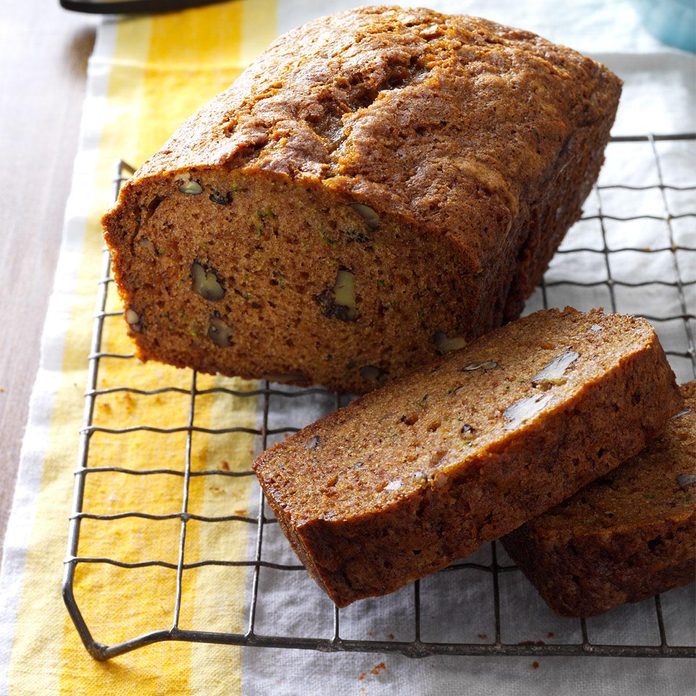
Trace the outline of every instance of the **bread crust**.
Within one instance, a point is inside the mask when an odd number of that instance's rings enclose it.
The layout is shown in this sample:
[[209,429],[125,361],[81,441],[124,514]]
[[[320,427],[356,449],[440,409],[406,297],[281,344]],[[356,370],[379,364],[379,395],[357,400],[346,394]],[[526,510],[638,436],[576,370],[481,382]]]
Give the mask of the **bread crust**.
[[[271,508],[302,562],[339,607],[368,596],[388,593],[473,552],[482,542],[498,538],[566,498],[643,447],[681,405],[673,375],[655,334],[643,319],[548,309],[507,325],[458,352],[355,401],[260,455],[253,465]],[[546,385],[533,381],[539,370],[571,349],[574,362],[566,376]],[[515,423],[512,404],[527,403],[545,403],[540,414]]]
[[681,386],[686,412],[672,419],[665,432],[649,443],[646,449],[606,477],[592,483],[561,505],[522,526],[503,539],[504,547],[554,611],[563,616],[586,617],[602,613],[627,602],[636,602],[692,581],[696,578],[696,382]]
[[[184,124],[161,149],[141,167],[123,189],[116,207],[104,217],[105,236],[113,255],[115,276],[127,307],[139,317],[129,328],[142,359],[152,358],[205,371],[259,378],[266,372],[283,373],[281,382],[322,384],[345,391],[362,392],[374,387],[359,371],[371,364],[392,378],[438,355],[433,337],[440,332],[468,341],[520,314],[524,301],[536,286],[567,229],[580,215],[582,204],[598,174],[620,96],[621,80],[595,61],[524,31],[505,27],[480,18],[445,15],[430,10],[369,6],[317,19],[279,38],[235,83]],[[301,298],[263,286],[256,301],[244,301],[249,289],[239,286],[251,272],[238,261],[247,252],[245,221],[226,217],[207,200],[211,182],[229,175],[265,189],[269,203],[285,211],[294,191],[318,194],[317,208],[339,208],[356,202],[370,207],[385,224],[410,232],[387,251],[375,250],[374,256],[399,255],[398,244],[413,246],[421,236],[435,241],[442,251],[421,269],[412,265],[390,272],[386,282],[404,286],[408,311],[399,315],[394,298],[384,299],[384,285],[365,282],[359,264],[334,233],[328,250],[308,243],[309,233],[270,256],[314,257],[318,269],[324,264],[351,268],[359,285],[358,316],[349,327],[321,316],[316,289]],[[210,244],[209,235],[221,249],[210,265],[237,293],[226,310],[211,306],[235,332],[234,341],[246,350],[220,351],[190,317],[182,321],[189,267]],[[252,342],[285,303],[305,304],[302,317],[284,318],[269,329],[289,335],[298,320],[303,328],[289,339],[294,346],[320,345],[315,353],[280,345],[256,362],[247,360]],[[193,215],[166,214],[166,203],[153,212],[153,201],[179,196],[177,205],[197,209]],[[206,189],[200,199],[178,193],[182,175],[201,181]],[[136,240],[157,233],[167,238],[151,259]],[[449,267],[453,278],[440,288],[433,281]],[[436,326],[427,324],[438,303],[445,306]],[[177,269],[164,287],[160,277],[174,265]],[[422,275],[422,289],[407,273]],[[258,325],[245,323],[249,315],[258,315]],[[301,286],[284,271],[291,289]],[[285,234],[282,218],[275,234]],[[191,313],[199,311],[194,296]]]

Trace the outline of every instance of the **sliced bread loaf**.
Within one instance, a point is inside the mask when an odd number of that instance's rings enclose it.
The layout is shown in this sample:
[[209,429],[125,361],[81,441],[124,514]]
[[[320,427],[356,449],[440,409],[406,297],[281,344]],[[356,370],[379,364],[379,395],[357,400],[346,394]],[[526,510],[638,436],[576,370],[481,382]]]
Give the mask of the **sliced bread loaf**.
[[483,542],[503,535],[553,506],[642,449],[648,439],[660,431],[681,404],[674,377],[653,329],[643,320],[593,311],[585,314],[570,309],[542,311],[494,331],[465,348],[357,400],[261,454],[253,465],[269,502],[301,561],[339,607],[366,596],[384,594],[474,551]]
[[634,602],[696,579],[696,381],[681,387],[686,409],[672,418],[663,434],[650,442],[642,452],[610,473],[598,479],[565,502],[519,528],[503,539],[504,547],[537,588],[548,605],[561,615],[581,617],[595,615],[627,602]]

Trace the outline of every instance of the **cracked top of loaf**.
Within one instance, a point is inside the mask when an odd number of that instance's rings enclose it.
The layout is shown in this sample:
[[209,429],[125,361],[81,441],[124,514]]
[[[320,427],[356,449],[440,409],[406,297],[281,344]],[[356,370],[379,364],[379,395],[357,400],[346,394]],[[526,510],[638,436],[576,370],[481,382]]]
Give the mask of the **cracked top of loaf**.
[[[614,117],[621,81],[602,65],[570,49],[552,43],[529,32],[505,27],[481,18],[446,15],[426,9],[368,6],[318,19],[281,36],[227,89],[178,129],[169,142],[142,167],[132,181],[187,169],[217,166],[291,178],[309,187],[320,185],[357,200],[375,202],[410,223],[459,238],[473,259],[480,258],[488,239],[484,231],[509,227],[531,182],[538,187],[568,147],[577,130]],[[463,218],[474,224],[458,225]]]

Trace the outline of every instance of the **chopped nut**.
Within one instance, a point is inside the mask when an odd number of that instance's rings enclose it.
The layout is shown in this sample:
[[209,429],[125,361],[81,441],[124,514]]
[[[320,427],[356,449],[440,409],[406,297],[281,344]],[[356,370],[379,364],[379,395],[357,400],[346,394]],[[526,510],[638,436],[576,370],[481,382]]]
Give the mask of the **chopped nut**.
[[336,304],[342,306],[346,307],[355,314],[356,310],[355,305],[355,278],[352,272],[342,269],[338,271],[336,282],[334,287]]
[[320,437],[318,436],[314,436],[309,439],[305,445],[305,449],[312,450],[316,449],[318,446],[320,442]]
[[345,321],[353,321],[357,319],[358,315],[356,304],[355,289],[355,278],[352,272],[346,269],[340,269],[337,274],[333,288],[328,288],[324,291],[315,297],[321,308],[323,315]]
[[213,202],[219,205],[227,205],[231,203],[233,199],[233,192],[229,191],[224,194],[214,189],[209,195],[209,199]]
[[438,351],[442,354],[452,351],[459,350],[465,347],[467,343],[466,339],[460,336],[454,337],[449,337],[443,332],[438,331],[433,335],[433,340]]
[[386,371],[378,367],[370,365],[360,368],[359,373],[362,379],[367,381],[374,382],[382,381],[386,376]]
[[396,480],[388,483],[385,488],[386,490],[393,491],[400,489],[404,483],[400,480]]
[[209,320],[208,336],[218,347],[229,347],[231,344],[232,329],[217,315],[212,315]]
[[350,204],[353,209],[367,222],[368,229],[373,230],[377,229],[380,225],[380,219],[376,211],[369,206],[355,202]]
[[225,291],[218,278],[216,271],[212,269],[208,270],[202,265],[198,261],[194,261],[191,267],[192,287],[195,292],[205,299],[211,301],[216,301],[221,299],[225,296]]
[[142,327],[139,314],[131,308],[127,308],[125,312],[125,317],[126,321],[133,330],[138,332],[141,331]]
[[463,367],[460,371],[475,371],[481,369],[487,371],[494,369],[498,367],[498,363],[492,360],[487,361],[471,363]]
[[200,183],[191,179],[183,182],[179,187],[179,191],[185,194],[192,195],[197,195],[203,193],[203,188]]
[[509,422],[505,424],[505,429],[510,430],[514,429],[539,414],[553,399],[552,393],[543,393],[521,399],[514,403],[506,409],[503,415]]
[[677,478],[677,483],[683,490],[687,490],[691,486],[696,484],[696,474],[680,474]]
[[567,381],[564,376],[565,373],[572,363],[576,361],[579,356],[577,352],[571,350],[567,350],[552,360],[536,375],[532,378],[531,382],[536,386],[548,386],[556,384],[563,384]]

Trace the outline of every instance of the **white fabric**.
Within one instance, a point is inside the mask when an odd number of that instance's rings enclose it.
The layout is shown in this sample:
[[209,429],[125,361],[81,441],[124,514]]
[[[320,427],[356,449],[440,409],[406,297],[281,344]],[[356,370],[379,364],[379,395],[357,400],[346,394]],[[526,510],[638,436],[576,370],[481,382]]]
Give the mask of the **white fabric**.
[[[566,657],[436,657],[413,659],[396,654],[330,654],[296,650],[246,649],[243,658],[243,691],[250,696],[310,694],[394,694],[471,695],[584,694],[620,696],[683,696],[696,693],[696,672],[692,660]],[[530,2],[442,2],[426,3],[438,10],[478,15],[538,32],[552,40],[572,46],[604,62],[624,80],[624,90],[614,134],[694,132],[696,128],[695,57],[665,48],[643,30],[629,3],[584,0],[570,4],[541,0]],[[421,582],[421,639],[427,641],[487,643],[495,639],[491,574],[472,569],[442,572]],[[256,630],[259,634],[332,638],[333,605],[304,573],[261,569]],[[556,618],[519,571],[500,575],[502,641],[582,642],[578,621]],[[340,612],[342,639],[413,641],[414,587],[410,586],[391,596],[357,603]],[[589,640],[598,644],[659,644],[653,599],[588,620]],[[658,174],[650,143],[612,143],[600,180],[601,184],[658,184]],[[601,211],[612,216],[664,215],[664,202],[658,189],[632,192],[608,190],[590,198],[584,208],[588,216]],[[679,293],[662,285],[633,288],[615,287],[616,310],[662,317],[681,313]],[[670,644],[692,644],[696,638],[696,592],[693,585],[663,594],[662,601]],[[670,252],[648,255],[629,251],[609,257],[614,280],[675,280],[673,257]],[[663,221],[641,220],[633,222],[606,222],[605,231],[608,248],[670,246],[669,230]],[[608,277],[603,255],[581,252],[555,256],[546,280],[602,281]],[[665,184],[696,185],[696,148],[678,142],[657,144]],[[271,400],[271,418],[275,424],[305,425],[332,408],[327,398],[275,399]],[[607,285],[584,289],[560,284],[547,290],[549,306],[613,307]],[[328,11],[324,3],[301,0],[280,0],[280,32]],[[596,219],[576,224],[561,248],[603,248],[602,227]],[[264,533],[264,560],[294,564],[298,561],[276,525],[268,525]],[[667,350],[687,350],[683,320],[654,324]],[[677,243],[696,247],[696,218],[675,219],[672,232]],[[695,193],[666,192],[672,213],[696,211]],[[682,253],[679,259],[682,280],[696,280],[696,252]],[[680,383],[694,378],[691,362],[683,357],[671,359]],[[544,306],[540,290],[528,302],[527,312]],[[490,562],[489,545],[467,561]],[[685,288],[692,313],[696,312],[696,287]],[[331,11],[359,4],[343,0],[332,4]]]

